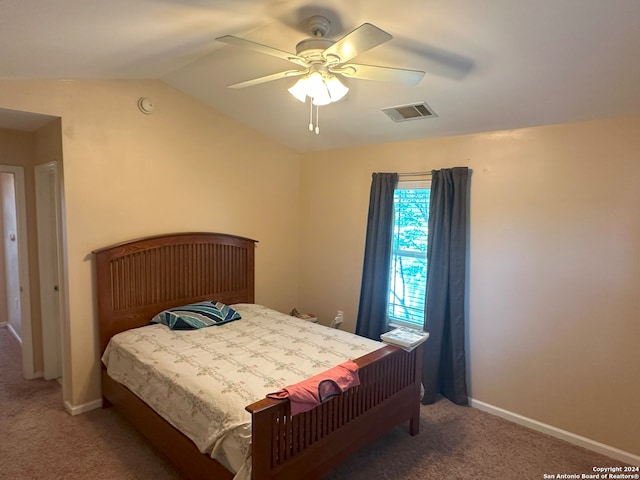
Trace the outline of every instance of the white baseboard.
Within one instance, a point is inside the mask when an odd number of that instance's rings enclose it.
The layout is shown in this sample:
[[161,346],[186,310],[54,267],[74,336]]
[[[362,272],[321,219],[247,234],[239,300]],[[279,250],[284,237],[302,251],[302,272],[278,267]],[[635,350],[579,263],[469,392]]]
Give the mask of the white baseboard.
[[64,402],[65,409],[73,416],[87,412],[102,407],[102,399],[99,399],[82,405],[74,406],[67,401]]
[[471,398],[469,398],[469,402],[470,406],[513,422],[526,427],[579,446],[631,465],[640,466],[640,456],[619,449],[552,426],[494,406]]
[[22,340],[21,338],[14,328],[10,323],[7,323],[7,327],[10,334],[17,340],[21,347],[22,347]]
[[[505,419],[515,423],[576,445],[631,465],[640,466],[640,456],[622,450],[552,426],[494,406],[471,398],[469,398],[469,402],[470,406]],[[76,415],[102,407],[102,399],[98,399],[91,402],[77,406],[73,406],[65,400],[64,404],[67,411],[72,415]]]

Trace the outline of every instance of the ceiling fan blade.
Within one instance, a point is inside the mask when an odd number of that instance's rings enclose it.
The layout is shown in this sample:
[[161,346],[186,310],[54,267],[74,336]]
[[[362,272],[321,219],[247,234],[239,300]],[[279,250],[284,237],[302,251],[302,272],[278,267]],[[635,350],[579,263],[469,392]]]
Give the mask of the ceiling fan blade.
[[394,36],[394,40],[387,53],[390,53],[389,58],[394,58],[393,49],[396,48],[404,52],[408,52],[422,58],[422,63],[421,67],[430,73],[429,74],[458,80],[462,80],[476,68],[476,62],[471,58],[450,50],[441,48],[432,44],[419,43],[412,39],[407,39],[402,37]]
[[330,68],[330,72],[340,74],[348,78],[382,81],[400,83],[411,86],[417,85],[426,73],[422,71],[387,67],[356,64],[345,64],[335,68]]
[[230,35],[226,35],[221,37],[216,38],[216,40],[231,45],[249,49],[261,53],[269,55],[286,60],[295,64],[307,67],[306,61],[302,58],[294,54],[255,42]]
[[328,59],[333,56],[339,58],[339,62],[343,63],[375,47],[392,39],[392,35],[369,23],[365,23],[349,33],[337,41],[331,46],[324,50],[323,55]]
[[308,70],[290,70],[288,71],[284,71],[269,75],[260,77],[250,80],[234,84],[227,86],[230,88],[243,88],[252,86],[280,79],[299,76],[308,73]]

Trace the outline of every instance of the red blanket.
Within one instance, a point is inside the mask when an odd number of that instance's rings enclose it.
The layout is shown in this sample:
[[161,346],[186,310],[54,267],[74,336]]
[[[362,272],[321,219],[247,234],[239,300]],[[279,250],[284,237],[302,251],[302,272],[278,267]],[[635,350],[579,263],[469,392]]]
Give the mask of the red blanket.
[[351,360],[349,360],[326,371],[295,384],[286,387],[276,392],[267,394],[267,397],[279,399],[289,398],[291,406],[291,414],[295,415],[302,412],[310,410],[330,398],[360,384],[357,364]]

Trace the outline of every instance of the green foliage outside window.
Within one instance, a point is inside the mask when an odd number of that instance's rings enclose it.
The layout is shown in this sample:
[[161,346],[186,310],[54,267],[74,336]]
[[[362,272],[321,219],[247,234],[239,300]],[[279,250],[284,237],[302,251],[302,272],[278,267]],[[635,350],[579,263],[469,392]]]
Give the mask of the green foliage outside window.
[[404,188],[400,186],[394,193],[394,215],[392,257],[390,273],[390,281],[388,311],[387,315],[390,322],[403,323],[416,327],[422,327],[424,322],[424,315],[426,280],[428,228],[428,216],[430,191],[429,187],[419,188]]

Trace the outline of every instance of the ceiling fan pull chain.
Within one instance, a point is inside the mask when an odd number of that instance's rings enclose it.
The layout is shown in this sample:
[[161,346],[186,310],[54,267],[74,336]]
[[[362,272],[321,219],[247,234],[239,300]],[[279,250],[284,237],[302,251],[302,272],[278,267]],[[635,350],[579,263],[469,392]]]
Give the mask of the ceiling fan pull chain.
[[319,105],[317,105],[316,108],[316,121],[315,134],[319,134],[320,129],[319,128]]
[[309,96],[310,100],[310,118],[309,125],[308,127],[311,132],[313,131],[313,102],[311,98]]

